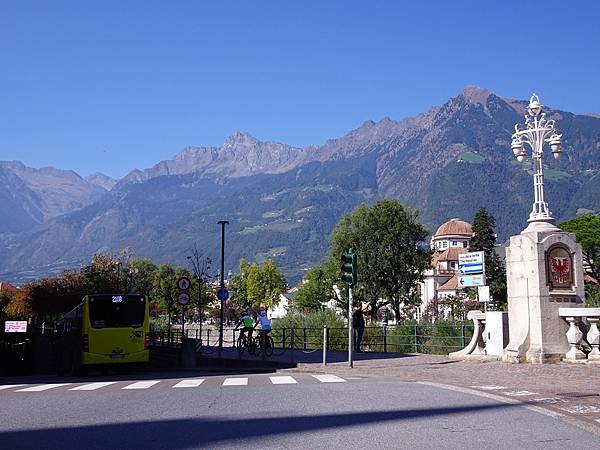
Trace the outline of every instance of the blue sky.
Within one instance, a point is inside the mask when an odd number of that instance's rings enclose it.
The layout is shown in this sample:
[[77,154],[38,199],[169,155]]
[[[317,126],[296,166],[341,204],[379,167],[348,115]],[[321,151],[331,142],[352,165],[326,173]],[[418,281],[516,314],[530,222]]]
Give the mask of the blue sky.
[[396,119],[413,116],[458,94],[467,85],[480,85],[506,97],[526,99],[535,90],[545,104],[578,113],[600,112],[600,39],[598,31],[600,4],[594,1],[567,2],[479,1],[244,1],[16,1],[0,0],[0,160],[20,160],[33,167],[51,166],[74,170],[84,176],[99,171],[118,178],[134,168],[145,168],[170,157],[187,145],[217,146],[236,130],[248,132],[263,140],[274,140],[296,145],[321,144],[327,139],[341,136],[368,119],[379,120],[386,116]]

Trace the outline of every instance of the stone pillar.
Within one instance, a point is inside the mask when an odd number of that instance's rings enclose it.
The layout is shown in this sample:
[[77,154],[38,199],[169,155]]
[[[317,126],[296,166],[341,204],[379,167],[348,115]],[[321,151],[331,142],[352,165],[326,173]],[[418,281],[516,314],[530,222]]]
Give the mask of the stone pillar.
[[525,362],[540,363],[560,361],[569,350],[570,346],[565,337],[569,325],[559,316],[558,308],[581,307],[584,299],[583,267],[581,246],[577,242],[574,234],[561,231],[552,224],[545,222],[533,222],[519,235],[511,237],[506,253],[509,329],[509,343],[504,352],[503,360],[509,362]]

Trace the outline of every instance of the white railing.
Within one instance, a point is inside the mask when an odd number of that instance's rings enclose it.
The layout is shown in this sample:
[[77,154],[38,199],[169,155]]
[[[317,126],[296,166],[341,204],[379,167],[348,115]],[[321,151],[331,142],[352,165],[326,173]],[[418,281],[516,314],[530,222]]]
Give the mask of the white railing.
[[[583,362],[587,361],[594,362],[600,362],[600,332],[598,328],[598,323],[600,320],[600,308],[559,308],[559,316],[563,318],[569,325],[569,329],[566,334],[567,340],[570,346],[570,350],[566,354],[564,360],[574,362]],[[584,341],[584,335],[579,326],[583,322],[587,322],[589,325],[587,334],[585,339],[591,348],[590,353],[586,355],[580,348]]]
[[472,320],[474,324],[474,331],[471,340],[464,349],[454,352],[448,354],[449,358],[458,360],[472,358],[480,358],[486,356],[485,347],[485,336],[484,332],[485,328],[486,317],[485,313],[478,310],[472,310],[467,313],[467,319]]

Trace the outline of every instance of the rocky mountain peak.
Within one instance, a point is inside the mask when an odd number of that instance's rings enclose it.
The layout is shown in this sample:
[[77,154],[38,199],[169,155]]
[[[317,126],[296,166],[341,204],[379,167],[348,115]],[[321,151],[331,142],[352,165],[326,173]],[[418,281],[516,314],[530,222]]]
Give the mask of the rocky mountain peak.
[[459,95],[459,97],[463,98],[466,102],[473,104],[479,104],[483,106],[486,106],[488,98],[492,93],[492,92],[484,88],[479,87],[470,85],[465,87]]
[[224,144],[224,147],[234,147],[239,145],[246,146],[251,146],[256,145],[259,141],[255,137],[248,133],[238,131],[233,134],[227,138]]
[[109,191],[116,185],[117,181],[109,176],[106,175],[100,172],[97,172],[84,178],[87,182],[95,186],[101,187],[103,189]]

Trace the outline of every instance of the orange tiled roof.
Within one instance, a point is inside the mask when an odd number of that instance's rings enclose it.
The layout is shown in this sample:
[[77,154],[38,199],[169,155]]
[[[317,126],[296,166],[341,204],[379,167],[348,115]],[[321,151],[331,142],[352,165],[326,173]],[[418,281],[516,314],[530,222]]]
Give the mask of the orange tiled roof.
[[438,288],[438,291],[448,291],[457,290],[458,288],[458,274],[454,274],[448,281]]
[[442,252],[437,252],[432,255],[431,260],[431,265],[434,269],[440,261],[458,261],[460,254],[467,253],[469,249],[462,247],[452,247],[447,249]]
[[458,219],[452,219],[441,225],[437,230],[434,236],[438,237],[446,235],[463,235],[466,237],[471,237],[473,233],[471,224],[465,221]]

